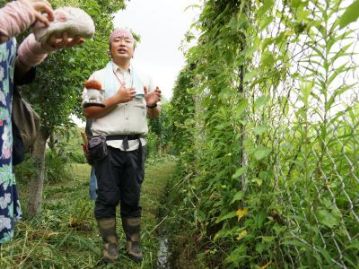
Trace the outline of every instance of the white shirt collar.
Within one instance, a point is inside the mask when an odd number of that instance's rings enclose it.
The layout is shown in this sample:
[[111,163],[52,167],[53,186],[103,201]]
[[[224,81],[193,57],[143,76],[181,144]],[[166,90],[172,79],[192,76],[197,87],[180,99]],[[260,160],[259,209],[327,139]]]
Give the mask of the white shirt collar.
[[113,70],[116,72],[124,73],[126,72],[131,73],[131,70],[133,70],[132,64],[130,64],[129,68],[126,70],[117,65],[116,63],[112,62],[113,66]]

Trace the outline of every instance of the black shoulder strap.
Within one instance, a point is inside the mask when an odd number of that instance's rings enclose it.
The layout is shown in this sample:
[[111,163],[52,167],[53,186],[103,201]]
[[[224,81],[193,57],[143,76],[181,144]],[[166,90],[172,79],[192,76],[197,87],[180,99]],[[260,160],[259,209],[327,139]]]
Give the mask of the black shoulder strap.
[[87,136],[88,137],[92,137],[93,135],[91,128],[92,126],[92,120],[88,119],[87,118],[85,128],[85,132]]

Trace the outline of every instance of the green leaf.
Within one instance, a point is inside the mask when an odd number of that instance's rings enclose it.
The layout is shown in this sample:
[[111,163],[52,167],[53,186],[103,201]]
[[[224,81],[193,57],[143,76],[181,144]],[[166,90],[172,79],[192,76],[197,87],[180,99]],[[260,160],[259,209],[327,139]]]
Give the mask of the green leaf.
[[261,61],[263,66],[266,67],[272,67],[274,65],[275,61],[275,59],[272,53],[268,51],[267,51],[263,53]]
[[255,178],[251,181],[257,184],[259,186],[261,186],[263,184],[263,180],[259,178]]
[[339,224],[339,218],[327,210],[323,209],[318,211],[318,219],[320,223],[330,228],[332,228],[337,225]]
[[335,69],[334,73],[330,76],[327,83],[328,83],[329,86],[334,80],[335,80],[337,76],[346,72],[354,68],[352,67],[351,67],[349,63],[345,63]]
[[271,16],[265,16],[267,17],[263,17],[261,20],[261,22],[259,28],[262,29],[266,28],[272,21],[273,23],[274,18]]
[[270,97],[265,95],[258,97],[255,101],[255,106],[257,109],[263,106],[268,103],[268,102],[270,99]]
[[219,223],[223,221],[231,218],[236,217],[236,211],[231,211],[233,212],[227,213],[219,217],[218,218],[216,221],[216,223]]
[[257,70],[253,70],[251,71],[246,73],[244,77],[244,81],[247,82],[249,82],[250,81],[258,75],[258,71]]
[[237,169],[235,173],[236,174],[233,174],[232,178],[234,179],[238,178],[246,172],[246,167],[242,167],[238,169]]
[[267,148],[263,146],[261,146],[257,148],[254,152],[254,156],[256,160],[261,160],[265,158],[271,153],[271,149]]
[[325,109],[327,110],[331,109],[331,108],[335,101],[337,97],[341,95],[347,91],[352,89],[353,85],[344,85],[335,90],[333,94],[325,105]]
[[238,117],[239,116],[244,112],[245,112],[246,109],[248,105],[248,101],[246,99],[242,99],[244,100],[241,100],[238,104],[235,109],[235,113]]
[[232,263],[236,265],[238,265],[243,261],[246,259],[247,255],[246,256],[246,251],[247,249],[245,244],[242,244],[237,247],[231,252],[229,254],[226,258],[225,261],[225,263]]
[[244,196],[244,192],[242,191],[238,191],[233,197],[233,198],[230,204],[232,204],[237,201],[242,200]]
[[253,129],[254,134],[257,135],[261,135],[265,133],[268,129],[268,126],[265,126],[261,125],[263,126],[258,126]]
[[351,4],[346,10],[342,16],[339,23],[341,29],[342,28],[346,26],[350,23],[356,21],[359,16],[359,0],[357,0]]
[[307,106],[308,106],[309,97],[311,92],[314,85],[314,82],[312,81],[310,82],[304,82],[301,86],[301,99],[306,107]]
[[259,18],[263,19],[262,18],[265,13],[269,11],[273,8],[274,2],[273,0],[264,0],[263,3],[262,7],[258,9],[257,14],[258,18]]
[[262,242],[270,243],[274,241],[275,239],[275,237],[273,236],[262,236]]

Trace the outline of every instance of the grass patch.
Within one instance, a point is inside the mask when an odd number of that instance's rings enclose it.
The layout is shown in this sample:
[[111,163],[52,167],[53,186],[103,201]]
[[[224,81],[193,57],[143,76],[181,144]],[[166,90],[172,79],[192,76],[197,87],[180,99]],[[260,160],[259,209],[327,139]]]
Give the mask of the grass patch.
[[[141,203],[143,208],[142,229],[142,246],[144,254],[144,260],[140,265],[133,262],[125,255],[125,237],[120,222],[119,213],[117,227],[120,245],[120,260],[113,265],[98,265],[102,250],[102,241],[98,234],[97,226],[93,214],[94,202],[89,199],[88,191],[90,167],[86,164],[75,164],[71,166],[73,178],[64,182],[47,183],[45,187],[42,212],[35,218],[31,220],[23,220],[18,223],[14,240],[1,247],[0,268],[106,268],[155,268],[157,260],[158,243],[157,234],[157,218],[162,196],[168,180],[175,171],[175,161],[168,158],[159,160],[148,160],[146,167],[146,176],[143,185]],[[21,201],[26,201],[26,193],[22,191]],[[25,186],[18,186],[23,190]]]

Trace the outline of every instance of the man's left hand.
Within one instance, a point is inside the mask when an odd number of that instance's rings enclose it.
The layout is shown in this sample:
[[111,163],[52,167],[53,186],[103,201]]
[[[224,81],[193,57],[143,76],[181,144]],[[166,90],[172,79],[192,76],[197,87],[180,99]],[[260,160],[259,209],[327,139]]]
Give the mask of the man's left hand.
[[157,86],[155,90],[148,93],[148,91],[147,87],[144,87],[145,98],[147,106],[152,106],[156,104],[161,100],[161,90]]

